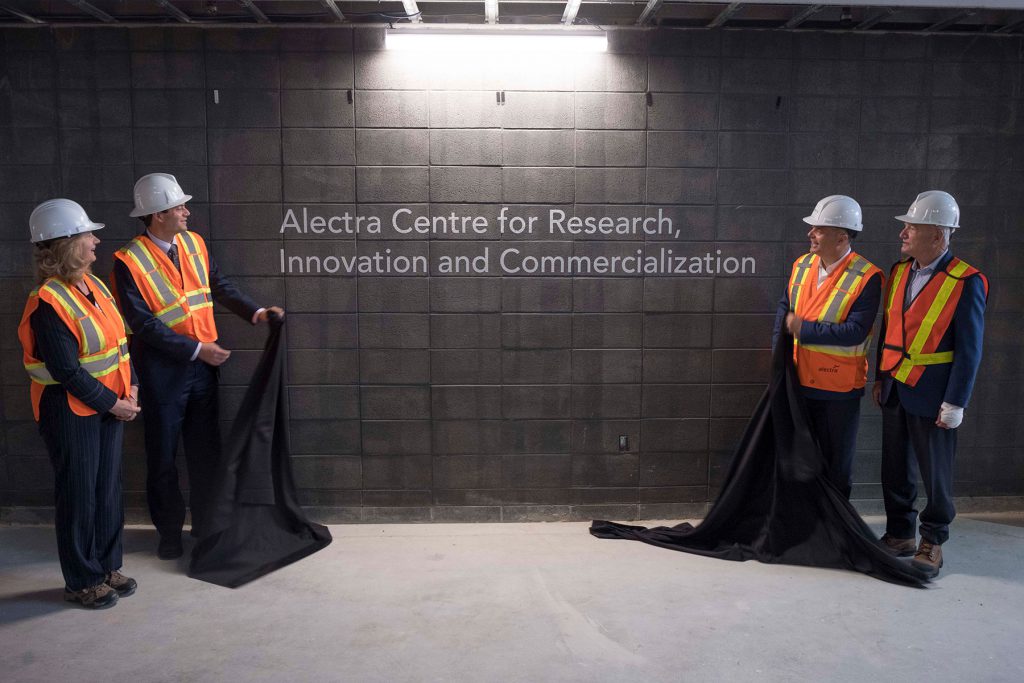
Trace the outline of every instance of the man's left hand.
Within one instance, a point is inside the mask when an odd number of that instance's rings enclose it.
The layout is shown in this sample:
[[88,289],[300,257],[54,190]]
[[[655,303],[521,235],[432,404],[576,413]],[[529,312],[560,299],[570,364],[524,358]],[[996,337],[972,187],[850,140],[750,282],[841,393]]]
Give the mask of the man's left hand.
[[964,408],[943,402],[940,407],[940,411],[935,424],[939,427],[945,429],[956,429],[961,425],[964,413]]
[[270,313],[275,313],[279,318],[284,318],[286,312],[281,308],[276,306],[272,306],[267,308],[260,313],[257,320],[260,322],[266,322],[269,318]]

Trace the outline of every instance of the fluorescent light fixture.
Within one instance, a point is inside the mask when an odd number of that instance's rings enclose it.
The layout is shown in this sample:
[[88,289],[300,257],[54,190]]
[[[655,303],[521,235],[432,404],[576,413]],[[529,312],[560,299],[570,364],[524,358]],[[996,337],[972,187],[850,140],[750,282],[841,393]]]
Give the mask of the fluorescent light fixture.
[[517,52],[522,53],[545,52],[607,52],[607,37],[605,31],[556,29],[538,30],[496,30],[492,28],[472,29],[456,30],[390,29],[386,31],[385,43],[386,49],[428,52]]

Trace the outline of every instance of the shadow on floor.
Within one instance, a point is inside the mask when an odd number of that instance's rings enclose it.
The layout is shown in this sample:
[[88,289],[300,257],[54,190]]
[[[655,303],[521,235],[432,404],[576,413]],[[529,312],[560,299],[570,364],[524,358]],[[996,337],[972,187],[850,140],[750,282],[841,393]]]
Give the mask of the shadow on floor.
[[[0,595],[0,626],[11,624],[53,613],[62,609],[85,609],[64,601],[55,541],[52,528],[40,526],[5,529],[4,534],[4,551],[0,556],[0,582],[4,581],[4,575],[23,575],[31,565],[38,565],[47,578],[52,577],[55,582],[54,588],[31,590],[18,593]],[[123,553],[126,573],[131,575],[132,554],[155,557],[155,550],[158,540],[157,532],[153,528],[130,529],[124,530]],[[159,562],[156,566],[168,572],[186,574],[191,549],[187,533],[185,539],[186,551],[182,558],[174,561]]]
[[0,626],[12,624],[28,619],[32,619],[56,612],[66,608],[62,593],[62,588],[57,588],[24,592],[0,598]]

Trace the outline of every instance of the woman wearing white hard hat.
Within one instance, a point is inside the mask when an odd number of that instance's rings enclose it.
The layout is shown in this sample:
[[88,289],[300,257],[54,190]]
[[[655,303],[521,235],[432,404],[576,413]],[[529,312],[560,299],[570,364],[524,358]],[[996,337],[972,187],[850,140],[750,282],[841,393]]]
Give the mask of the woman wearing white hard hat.
[[30,216],[31,241],[36,245],[35,260],[39,286],[30,293],[18,330],[26,370],[30,376],[33,411],[55,472],[55,522],[60,562],[65,581],[64,599],[95,609],[113,606],[120,596],[131,595],[137,588],[135,580],[121,574],[123,519],[121,464],[123,422],[133,420],[140,411],[137,402],[138,388],[134,380],[122,318],[107,287],[90,272],[99,240],[93,233],[105,225],[91,221],[82,206],[67,199],[51,199],[37,206]]

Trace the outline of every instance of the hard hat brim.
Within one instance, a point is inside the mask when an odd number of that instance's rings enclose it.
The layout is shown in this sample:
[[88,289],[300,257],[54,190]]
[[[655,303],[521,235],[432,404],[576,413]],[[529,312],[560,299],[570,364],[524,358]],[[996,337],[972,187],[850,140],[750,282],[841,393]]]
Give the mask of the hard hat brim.
[[45,242],[49,242],[53,240],[68,238],[69,239],[81,234],[98,230],[104,228],[106,224],[91,222],[87,225],[83,225],[80,229],[75,232],[64,235],[49,237],[42,237],[31,239],[31,244],[39,244]]
[[930,225],[935,227],[944,228],[952,230],[956,230],[961,226],[957,225],[948,225],[932,222],[923,222],[908,215],[902,215],[893,217],[898,221],[906,223],[924,225]]
[[860,233],[863,229],[863,224],[859,227],[853,227],[842,225],[835,225],[819,221],[813,220],[813,216],[807,216],[802,219],[803,222],[814,227],[834,227],[846,230],[852,230]]
[[150,215],[176,207],[184,204],[191,200],[193,196],[185,194],[177,201],[147,210],[134,209],[128,216],[135,218]]

